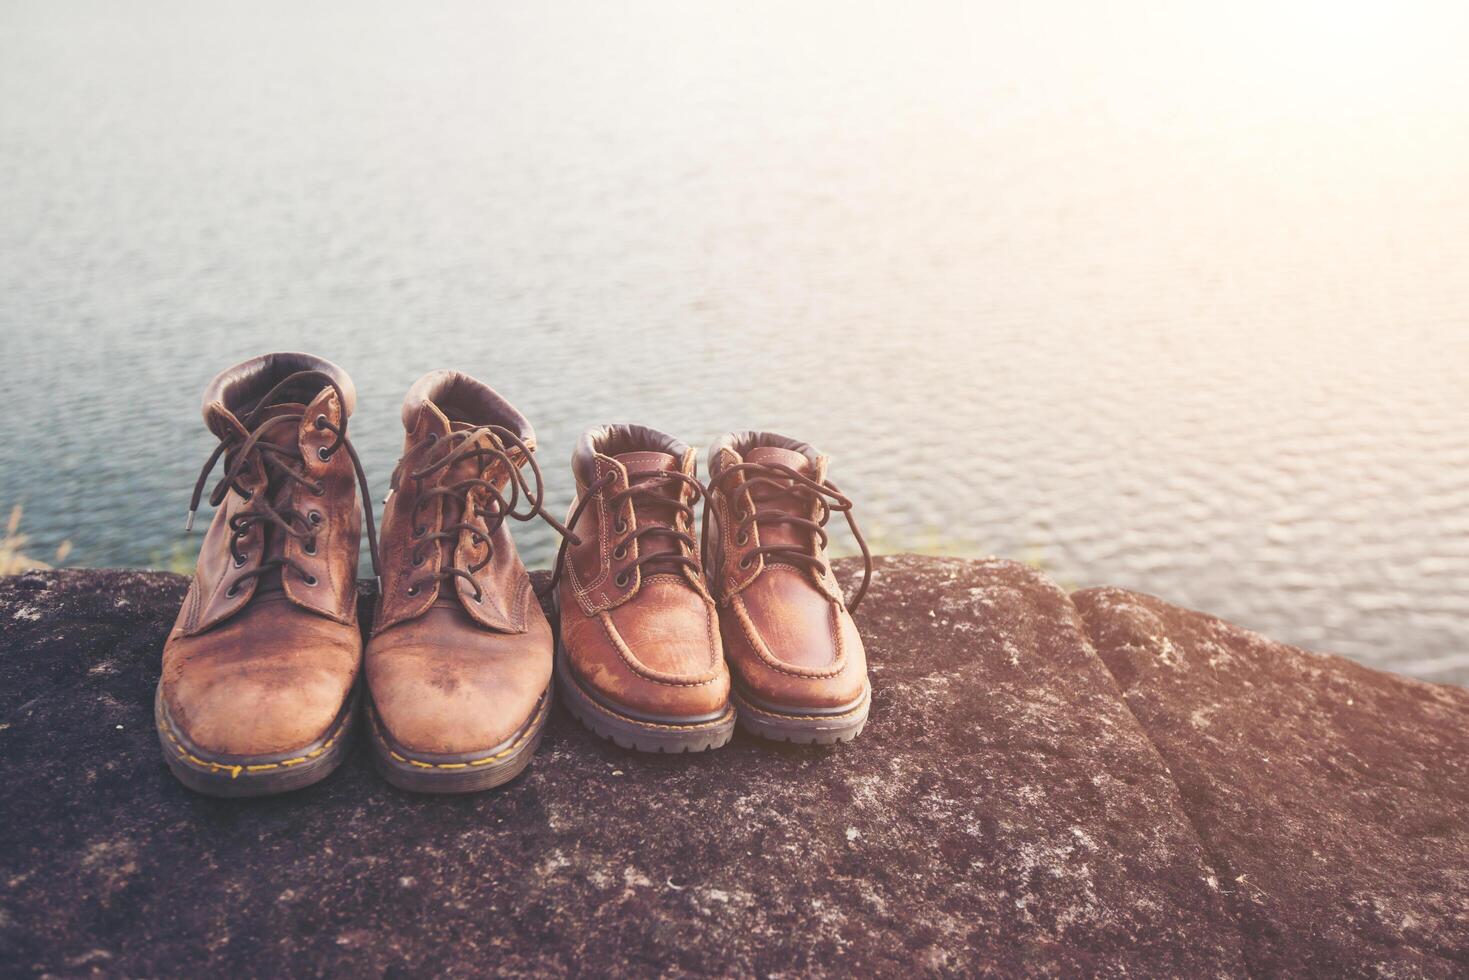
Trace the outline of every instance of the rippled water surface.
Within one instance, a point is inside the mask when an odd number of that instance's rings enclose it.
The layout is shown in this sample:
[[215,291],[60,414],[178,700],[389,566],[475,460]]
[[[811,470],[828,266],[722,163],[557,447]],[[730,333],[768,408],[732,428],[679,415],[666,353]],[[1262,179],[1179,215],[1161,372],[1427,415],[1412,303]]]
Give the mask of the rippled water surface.
[[[0,381],[7,395],[0,452],[0,504],[20,503],[39,554],[70,538],[80,564],[162,564],[198,545],[180,532],[188,493],[211,444],[197,414],[200,391],[214,371],[266,349],[310,349],[352,373],[362,402],[351,429],[381,496],[399,448],[398,402],[421,371],[453,365],[487,380],[533,418],[557,509],[568,501],[570,445],[586,425],[641,421],[703,445],[725,428],[766,427],[817,443],[880,549],[1004,555],[1039,563],[1065,586],[1117,583],[1205,609],[1289,640],[1438,680],[1469,680],[1469,74],[1464,16],[1456,6],[1236,5],[1206,16],[1170,4],[1101,12],[1103,5],[741,4],[256,4],[11,2],[0,8]],[[549,561],[551,533],[526,527],[520,541],[532,564]]]

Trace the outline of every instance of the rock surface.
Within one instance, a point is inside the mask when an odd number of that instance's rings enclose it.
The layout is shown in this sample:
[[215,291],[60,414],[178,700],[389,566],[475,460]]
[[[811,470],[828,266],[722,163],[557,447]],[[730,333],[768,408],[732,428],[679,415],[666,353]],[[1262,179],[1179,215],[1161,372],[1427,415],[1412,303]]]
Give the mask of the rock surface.
[[1124,700],[1167,761],[1241,931],[1247,963],[1255,974],[1469,976],[1469,693],[1370,670],[1354,662],[1291,648],[1209,616],[1121,590],[1096,588],[1074,596],[1096,648],[1122,687]]
[[130,572],[43,572],[0,581],[0,973],[415,975],[425,973],[854,973],[1236,975],[1294,969],[1436,973],[1463,970],[1469,888],[1469,808],[1464,805],[1469,696],[1297,652],[1149,599],[1111,591],[1082,593],[1077,605],[1035,572],[1010,562],[885,558],[858,618],[873,660],[873,720],[857,742],[828,749],[766,745],[739,734],[728,749],[698,757],[645,757],[595,741],[559,708],[531,770],[502,790],[466,798],[412,797],[381,782],[362,750],[326,782],[286,797],[234,802],[194,797],[162,765],[150,710],[161,644],[185,589],[179,576]]

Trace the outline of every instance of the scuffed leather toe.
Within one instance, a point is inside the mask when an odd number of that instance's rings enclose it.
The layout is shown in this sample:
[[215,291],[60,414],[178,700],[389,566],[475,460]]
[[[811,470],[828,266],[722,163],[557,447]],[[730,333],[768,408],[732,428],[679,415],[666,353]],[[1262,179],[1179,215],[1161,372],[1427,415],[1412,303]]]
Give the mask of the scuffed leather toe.
[[[526,634],[506,634],[474,629],[462,624],[464,613],[455,607],[437,606],[419,618],[374,638],[367,660],[368,683],[377,715],[391,740],[407,750],[434,755],[467,754],[493,748],[514,737],[534,713],[551,680],[553,642],[549,626],[539,615]],[[456,646],[446,646],[442,640],[447,635],[456,636]]]
[[211,753],[243,757],[279,754],[313,743],[328,731],[351,693],[357,672],[360,640],[356,625],[340,624],[294,607],[282,597],[270,597],[257,601],[222,627],[194,637],[173,637],[165,649],[161,692],[171,718],[193,745]]

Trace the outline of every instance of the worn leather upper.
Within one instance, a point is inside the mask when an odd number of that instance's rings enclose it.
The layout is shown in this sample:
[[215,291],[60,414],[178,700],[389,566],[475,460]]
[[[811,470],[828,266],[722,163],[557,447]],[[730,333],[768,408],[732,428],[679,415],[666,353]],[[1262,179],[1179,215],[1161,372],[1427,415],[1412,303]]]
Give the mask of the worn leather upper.
[[666,534],[633,534],[654,523],[694,535],[693,523],[668,502],[690,503],[694,495],[687,484],[670,484],[658,492],[627,494],[628,489],[673,471],[695,477],[696,453],[676,439],[653,430],[625,425],[593,430],[581,439],[572,460],[579,502],[587,498],[573,532],[581,542],[567,544],[558,585],[561,638],[576,680],[615,707],[654,719],[694,717],[719,713],[727,707],[729,686],[716,610],[700,573],[683,563],[659,561],[656,555],[697,554]]
[[[383,591],[374,628],[377,633],[425,613],[439,598],[457,598],[467,615],[484,626],[507,632],[524,632],[539,611],[526,571],[519,557],[506,522],[489,520],[478,511],[491,497],[483,489],[471,492],[467,510],[462,500],[427,492],[468,479],[485,478],[503,490],[511,478],[502,462],[482,470],[483,459],[472,457],[422,480],[412,477],[459,448],[450,446],[450,434],[503,424],[533,450],[535,434],[521,415],[485,410],[498,396],[488,389],[484,406],[450,406],[451,411],[489,420],[483,423],[451,418],[432,398],[433,390],[422,380],[415,385],[404,408],[405,448],[394,477],[394,487],[385,509],[381,542]],[[460,531],[457,540],[431,548],[419,548],[419,542],[462,520],[491,540],[490,562],[479,569],[471,569],[485,553],[484,541],[469,530]],[[473,440],[473,447],[504,450],[518,467],[526,465],[529,457],[508,440],[492,432],[479,432]],[[454,372],[434,372],[425,379],[439,378],[452,390],[463,389],[470,381]],[[436,575],[448,566],[469,570],[474,583],[456,577],[451,584]],[[414,583],[431,578],[431,584],[415,589]]]
[[360,666],[362,643],[356,625],[346,626],[294,605],[281,591],[261,596],[238,614],[211,631],[192,636],[171,635],[165,645],[161,685],[170,716],[196,746],[221,756],[254,756],[286,752],[311,744],[326,733],[352,690]]
[[396,744],[418,752],[437,755],[465,754],[495,747],[512,738],[529,718],[552,677],[553,630],[543,614],[537,615],[524,632],[510,633],[489,629],[467,617],[462,606],[444,599],[420,615],[368,640],[367,680],[380,718]]
[[[361,641],[356,618],[356,573],[361,523],[353,465],[344,450],[322,458],[337,434],[316,424],[319,418],[340,429],[349,416],[355,397],[350,379],[334,364],[307,354],[269,354],[223,371],[206,389],[203,414],[211,431],[227,443],[226,468],[253,429],[268,426],[263,441],[287,451],[306,483],[286,479],[254,453],[217,508],[205,534],[193,580],[164,649],[161,691],[170,716],[198,748],[222,755],[247,756],[287,751],[311,742],[328,730],[350,693],[360,665]],[[255,521],[242,536],[233,529],[265,501],[278,513],[298,513],[307,538],[289,536],[268,521]],[[319,377],[305,378],[298,387],[278,392],[269,406],[257,404],[277,383],[302,370],[316,373],[336,384],[323,386]],[[287,557],[297,566],[251,575],[264,561]]]
[[[747,485],[751,471],[735,471],[720,479],[728,468],[744,463],[785,466],[819,483],[825,479],[828,460],[806,444],[773,434],[751,432],[727,435],[711,447],[710,540],[704,544],[727,657],[742,689],[761,701],[791,709],[829,709],[849,704],[861,697],[867,684],[865,650],[816,532],[779,521],[744,521],[753,508],[756,514],[786,512],[817,520],[822,509],[816,499],[788,479],[781,481],[787,489]],[[796,546],[820,559],[815,569],[754,551],[762,546]]]
[[[510,499],[512,474],[501,452],[517,470],[528,465],[536,441],[529,421],[493,390],[459,371],[435,371],[414,383],[403,403],[404,455],[397,466],[381,532],[382,595],[366,655],[366,670],[373,703],[387,733],[400,747],[423,754],[456,755],[491,748],[512,736],[533,713],[551,678],[554,644],[552,630],[532,592],[530,582],[496,498],[480,480]],[[469,578],[449,574],[450,569],[463,570]]]

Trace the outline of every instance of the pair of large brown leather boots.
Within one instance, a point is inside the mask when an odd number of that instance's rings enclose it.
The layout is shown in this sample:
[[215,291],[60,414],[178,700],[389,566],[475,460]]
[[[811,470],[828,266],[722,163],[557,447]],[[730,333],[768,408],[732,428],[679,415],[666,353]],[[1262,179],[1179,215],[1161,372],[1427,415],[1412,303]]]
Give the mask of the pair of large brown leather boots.
[[[852,505],[825,478],[826,459],[804,444],[760,432],[728,435],[714,445],[701,558],[693,507],[706,492],[695,477],[694,451],[666,435],[628,425],[587,433],[573,456],[579,495],[567,529],[546,514],[530,422],[492,389],[456,371],[434,371],[413,385],[403,403],[405,449],[393,476],[378,549],[365,475],[346,434],[356,395],[345,371],[309,354],[281,353],[253,359],[221,373],[205,390],[204,421],[219,440],[195,486],[190,525],[213,467],[223,458],[224,472],[209,497],[215,509],[183,607],[165,645],[155,709],[165,760],[191,789],[224,797],[283,792],[321,780],[341,763],[351,742],[365,672],[366,721],[378,768],[394,786],[433,793],[488,789],[514,778],[531,761],[551,706],[554,652],[568,706],[589,728],[629,748],[671,752],[710,749],[729,741],[736,717],[755,734],[798,742],[844,741],[861,731],[870,698],[863,648],[825,556],[827,516]],[[540,517],[565,537],[555,572],[560,624],[559,639],[541,610],[506,523]],[[366,643],[357,622],[356,576],[362,516],[381,590]]]

